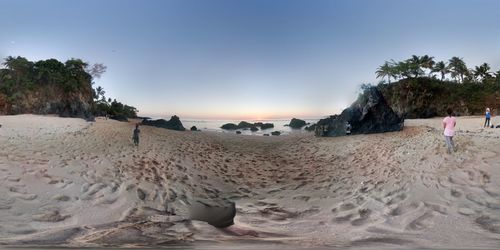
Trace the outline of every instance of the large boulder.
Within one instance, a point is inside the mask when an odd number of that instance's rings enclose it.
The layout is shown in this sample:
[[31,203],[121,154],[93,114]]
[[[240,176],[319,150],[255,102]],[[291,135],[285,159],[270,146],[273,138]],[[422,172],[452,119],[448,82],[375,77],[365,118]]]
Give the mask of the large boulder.
[[221,128],[227,130],[235,130],[239,128],[238,125],[237,125],[233,123],[228,123],[223,125],[222,124]]
[[339,136],[346,135],[347,127],[351,127],[351,134],[359,134],[376,133],[396,131],[402,130],[404,125],[404,119],[390,108],[382,94],[376,87],[368,87],[364,92],[351,106],[347,108],[339,115],[332,116],[328,118],[322,119],[317,123],[317,130],[321,130],[316,134],[326,136]]
[[242,129],[245,128],[250,128],[254,127],[254,124],[244,121],[242,121],[238,124],[238,128]]
[[260,127],[261,130],[272,128],[274,128],[274,124],[272,123],[268,123],[256,122],[258,123],[254,123],[254,126]]
[[181,131],[185,131],[185,129],[182,124],[179,118],[180,117],[173,115],[169,121],[163,120],[165,119],[151,120],[144,119],[142,122],[143,125],[159,127],[168,129]]
[[297,129],[299,129],[305,126],[306,126],[306,122],[305,121],[300,119],[292,118],[292,119],[289,124],[289,127]]

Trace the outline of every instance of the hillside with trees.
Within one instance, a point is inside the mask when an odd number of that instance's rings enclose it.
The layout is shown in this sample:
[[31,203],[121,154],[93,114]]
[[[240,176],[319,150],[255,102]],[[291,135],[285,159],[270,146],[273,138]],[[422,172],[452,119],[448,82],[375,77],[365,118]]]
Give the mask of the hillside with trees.
[[495,114],[500,107],[500,70],[492,71],[490,66],[487,62],[469,69],[462,58],[453,57],[447,61],[435,61],[433,57],[427,55],[421,56],[414,55],[409,59],[397,62],[393,60],[387,61],[376,70],[377,77],[383,79],[377,86],[393,109],[407,118],[426,118],[445,115],[447,107],[453,108],[458,115],[482,115],[486,107],[492,108]]
[[96,115],[123,115],[127,117],[136,117],[137,109],[131,106],[125,105],[115,100],[108,99],[104,96],[105,92],[102,87],[93,88],[95,78],[99,78],[106,70],[106,66],[99,64],[91,65],[79,59],[70,59],[63,63],[55,59],[42,60],[34,62],[30,61],[23,57],[16,57],[8,56],[4,61],[0,70],[0,115],[11,115],[28,113],[35,114],[57,114],[64,117],[73,117],[90,118]]

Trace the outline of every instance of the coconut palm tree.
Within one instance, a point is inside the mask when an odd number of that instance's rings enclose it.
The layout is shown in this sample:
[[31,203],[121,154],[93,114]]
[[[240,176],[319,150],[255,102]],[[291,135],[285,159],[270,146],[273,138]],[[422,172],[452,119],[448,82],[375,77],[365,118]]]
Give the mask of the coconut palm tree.
[[429,78],[431,74],[433,69],[434,63],[435,65],[434,57],[428,56],[429,55],[425,55],[420,58],[420,64],[422,68],[430,70],[429,71]]
[[457,81],[458,77],[460,78],[460,82],[463,82],[464,78],[464,77],[468,72],[468,70],[465,63],[462,58],[456,57],[452,57],[449,61],[449,66],[452,78],[456,79]]
[[104,96],[105,92],[101,86],[99,86],[95,89],[96,97],[95,99],[100,100],[98,99],[103,100],[104,100],[105,103],[105,99],[106,100]]
[[378,68],[376,72],[377,78],[382,78],[387,77],[388,83],[391,83],[390,79],[391,77],[395,78],[394,70],[394,66],[390,63],[386,61],[385,63]]
[[397,64],[395,64],[395,75],[399,78],[410,78],[412,73],[411,66],[407,59],[406,61],[397,62]]
[[423,70],[421,69],[422,67],[422,60],[419,56],[413,55],[412,56],[412,57],[406,61],[408,68],[411,74],[413,74],[415,78],[417,78],[421,75],[424,74]]
[[488,63],[484,63],[479,66],[476,66],[474,70],[472,71],[473,73],[473,75],[476,80],[479,79],[483,80],[487,78],[491,77],[490,69],[491,69]]
[[450,72],[445,62],[443,61],[438,61],[433,67],[431,71],[432,72],[440,73],[441,75],[441,80],[442,82],[445,78],[446,74],[450,73]]

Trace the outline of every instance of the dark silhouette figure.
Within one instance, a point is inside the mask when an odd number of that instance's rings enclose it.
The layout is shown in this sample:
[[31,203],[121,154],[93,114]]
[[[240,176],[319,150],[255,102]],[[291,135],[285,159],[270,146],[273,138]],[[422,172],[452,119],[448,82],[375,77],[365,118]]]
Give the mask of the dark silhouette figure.
[[138,146],[139,144],[139,135],[140,133],[139,124],[136,124],[136,126],[133,132],[133,141],[135,146]]

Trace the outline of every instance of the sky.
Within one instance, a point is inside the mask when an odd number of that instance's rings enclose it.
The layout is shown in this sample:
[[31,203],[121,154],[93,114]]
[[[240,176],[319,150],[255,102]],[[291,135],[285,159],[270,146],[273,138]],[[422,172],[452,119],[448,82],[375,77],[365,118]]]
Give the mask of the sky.
[[236,0],[0,0],[0,58],[11,56],[22,56],[32,60],[55,58],[62,61],[72,58],[79,58],[90,63],[102,63],[107,66],[107,71],[95,84],[104,88],[107,96],[136,107],[143,116],[166,117],[175,114],[182,118],[227,119],[316,118],[340,112],[354,101],[362,83],[378,83],[374,71],[387,60],[402,60],[415,55],[429,55],[445,61],[454,56],[462,57],[470,68],[485,62],[489,63],[494,71],[500,69],[500,2],[493,0],[344,0],[300,0],[258,0],[252,1]]

